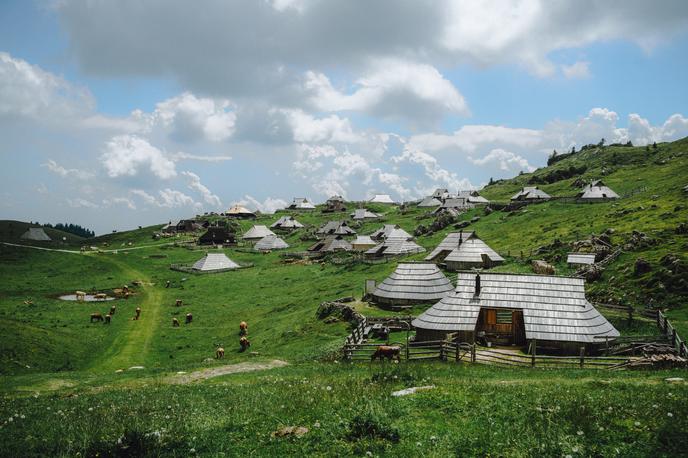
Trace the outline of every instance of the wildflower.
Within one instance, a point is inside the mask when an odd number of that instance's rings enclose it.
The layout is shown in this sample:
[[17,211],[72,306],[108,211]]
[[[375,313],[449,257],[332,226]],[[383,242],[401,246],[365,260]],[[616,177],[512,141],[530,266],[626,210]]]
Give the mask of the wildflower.
[[8,420],[8,422],[13,422],[14,420],[14,419],[11,415]]
[[653,404],[652,407],[654,408],[658,408],[658,405],[657,404]]
[[433,435],[433,436],[430,437],[431,442],[432,441],[436,441],[437,439],[437,437]]
[[421,445],[422,447],[422,443],[420,442],[416,442],[416,446],[420,447]]
[[195,448],[191,448],[189,451],[190,453],[195,454],[196,452]]
[[20,417],[21,419],[25,419],[26,418],[24,414],[21,414]]
[[331,391],[332,389],[332,387],[328,385],[326,388],[327,391]]
[[637,421],[633,424],[637,427],[641,425],[642,424],[638,421]]
[[372,457],[373,456],[372,452],[368,451],[366,452],[366,456]]
[[88,409],[89,412],[92,412],[93,410],[92,406],[91,408],[90,406]]
[[673,417],[673,413],[669,412],[667,414],[668,417]]
[[568,454],[570,455],[566,455],[565,458],[573,458],[572,455]]
[[577,430],[577,435],[581,436],[584,435],[584,432],[580,430],[578,432]]
[[315,428],[320,428],[321,425],[319,421],[316,421],[313,426]]
[[601,427],[600,425],[599,430],[600,432],[604,431],[604,427]]

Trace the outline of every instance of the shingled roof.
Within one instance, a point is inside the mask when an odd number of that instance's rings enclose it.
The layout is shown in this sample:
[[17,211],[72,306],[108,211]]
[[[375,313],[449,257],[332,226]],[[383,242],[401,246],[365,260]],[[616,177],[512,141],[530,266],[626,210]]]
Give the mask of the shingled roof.
[[381,216],[364,208],[362,209],[357,209],[352,213],[350,215],[354,220],[373,219],[378,218]]
[[584,200],[595,200],[618,199],[619,195],[607,186],[600,180],[596,180],[585,186],[582,190],[578,195],[578,198]]
[[425,197],[422,201],[417,204],[418,207],[440,207],[443,203],[438,199],[432,196]]
[[455,249],[459,246],[459,240],[464,241],[474,237],[475,233],[472,231],[463,231],[461,232],[453,232],[448,234],[440,243],[425,259],[427,261],[434,261],[440,254],[445,253],[447,254]]
[[245,240],[259,240],[269,235],[276,235],[264,225],[255,225],[241,237]]
[[374,240],[384,240],[394,233],[394,237],[405,237],[408,239],[413,238],[410,234],[401,228],[397,225],[389,224],[384,224],[381,228],[369,235]]
[[381,257],[406,255],[425,252],[426,250],[405,236],[398,236],[390,235],[382,243],[364,252],[370,257]]
[[478,191],[472,190],[466,190],[464,191],[459,191],[457,197],[465,199],[470,203],[475,204],[489,204],[490,202],[479,194]]
[[50,241],[52,240],[46,233],[42,227],[37,228],[30,228],[20,236],[21,239],[37,241]]
[[289,247],[287,243],[275,234],[270,234],[272,235],[267,235],[261,239],[255,244],[254,249],[258,251],[268,251],[280,249],[285,249]]
[[299,222],[292,216],[283,216],[276,221],[276,222],[271,225],[271,228],[278,229],[293,229],[302,228],[305,226]]
[[345,221],[329,221],[318,229],[316,233],[320,235],[353,235],[357,232],[350,227]]
[[239,265],[230,259],[223,253],[207,253],[204,257],[194,263],[192,269],[199,271],[215,271],[236,269],[240,267]]
[[445,297],[452,292],[453,286],[450,281],[434,264],[426,263],[400,263],[392,274],[377,286],[372,295],[376,302],[393,304],[398,303],[420,303],[433,302]]
[[584,279],[580,278],[498,273],[480,273],[480,293],[476,296],[476,273],[462,272],[458,275],[456,291],[439,301],[411,323],[415,328],[450,332],[461,331],[475,331],[480,308],[515,309],[523,311],[526,338],[539,340],[586,343],[599,343],[603,337],[617,338],[620,334],[585,298]]
[[595,259],[596,257],[595,253],[569,253],[567,257],[567,264],[578,265],[591,265],[595,263]]
[[376,194],[374,197],[369,200],[369,202],[375,203],[394,204],[394,202],[390,196],[386,194]]
[[310,247],[309,246],[308,251],[315,252],[321,252],[348,251],[352,251],[352,245],[340,235],[330,235],[321,240],[320,240]]
[[511,200],[546,200],[552,197],[537,187],[523,187],[518,193],[511,197]]

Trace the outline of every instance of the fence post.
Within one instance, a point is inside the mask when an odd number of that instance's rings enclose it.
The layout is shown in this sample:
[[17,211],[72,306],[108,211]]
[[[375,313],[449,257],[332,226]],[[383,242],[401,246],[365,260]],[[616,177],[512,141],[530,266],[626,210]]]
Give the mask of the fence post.
[[609,337],[607,334],[605,337],[605,355],[608,356],[609,354]]
[[580,368],[583,368],[584,366],[585,351],[585,347],[581,345],[580,350]]
[[460,347],[459,343],[456,343],[455,352],[455,361],[458,362],[459,362],[460,358]]
[[677,332],[675,328],[673,328],[672,331],[672,345],[675,349],[676,348],[677,334]]
[[531,367],[535,367],[536,363],[536,339],[532,339],[534,340],[531,340]]
[[445,341],[442,341],[440,344],[440,349],[439,358],[442,362],[443,361],[446,359],[445,356]]
[[471,347],[471,362],[474,363],[476,362],[476,347],[474,342]]

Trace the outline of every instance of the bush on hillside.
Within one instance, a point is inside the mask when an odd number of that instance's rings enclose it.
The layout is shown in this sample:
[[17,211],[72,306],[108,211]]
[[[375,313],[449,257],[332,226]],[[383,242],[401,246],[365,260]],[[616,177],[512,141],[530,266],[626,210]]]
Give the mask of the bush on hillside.
[[574,177],[575,176],[583,174],[587,169],[587,165],[574,166],[576,165],[571,165],[567,168],[553,170],[543,175],[535,175],[530,177],[527,184],[549,184]]

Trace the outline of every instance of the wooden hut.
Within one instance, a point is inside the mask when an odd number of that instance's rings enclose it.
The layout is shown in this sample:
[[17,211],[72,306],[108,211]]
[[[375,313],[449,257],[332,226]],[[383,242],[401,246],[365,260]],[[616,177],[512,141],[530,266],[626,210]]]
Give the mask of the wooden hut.
[[458,276],[456,290],[435,304],[411,323],[416,329],[416,340],[421,341],[444,339],[448,333],[457,333],[457,340],[465,342],[473,342],[477,339],[502,345],[524,345],[529,341],[535,341],[538,349],[547,348],[565,353],[579,354],[580,347],[585,347],[587,351],[593,352],[608,339],[618,337],[619,333],[585,298],[584,279],[580,278],[520,274],[461,272]]
[[52,241],[52,240],[41,226],[36,228],[28,228],[19,238],[25,240],[38,241]]
[[329,235],[315,243],[315,244],[308,248],[308,252],[319,253],[331,252],[340,251],[350,251],[353,249],[351,244],[341,235]]
[[619,198],[619,195],[606,185],[600,180],[596,180],[585,186],[577,196],[578,200],[584,202],[599,202],[611,200]]
[[437,188],[432,194],[430,197],[434,198],[442,202],[447,198],[450,196],[448,189],[444,188]]
[[369,200],[369,202],[374,203],[389,204],[393,204],[395,203],[392,199],[388,194],[376,194],[374,197]]
[[257,241],[269,235],[276,235],[264,225],[253,225],[242,237],[242,239],[248,241]]
[[406,305],[436,302],[451,293],[454,288],[450,281],[438,268],[435,264],[427,263],[400,263],[392,274],[379,284],[375,288],[371,295],[374,302],[386,305]]
[[522,201],[531,202],[544,201],[548,200],[552,197],[541,190],[537,187],[524,187],[517,193],[513,196],[511,198],[512,201]]
[[363,236],[359,235],[355,240],[351,242],[351,245],[354,251],[366,251],[376,246],[378,244],[369,236]]
[[438,199],[432,196],[428,196],[422,200],[416,205],[419,207],[440,207],[443,203]]
[[305,211],[311,211],[315,210],[315,206],[305,197],[297,197],[293,199],[293,202],[286,208],[290,210]]
[[444,262],[449,270],[461,270],[473,268],[489,268],[504,262],[504,259],[484,242],[476,236],[474,232],[465,232],[461,231],[448,234],[445,238],[425,259],[427,261],[440,262]]
[[591,265],[595,263],[596,257],[596,253],[569,253],[567,257],[567,264],[572,267]]
[[425,252],[425,248],[420,246],[410,239],[405,231],[401,230],[392,233],[384,239],[385,240],[374,247],[367,250],[364,254],[370,258],[381,258],[398,256],[402,256]]
[[362,209],[357,209],[352,213],[350,215],[353,220],[365,220],[376,219],[380,217],[381,216],[364,208]]
[[329,235],[355,235],[356,231],[349,226],[345,221],[329,221],[318,229],[315,233],[322,236]]
[[256,251],[270,251],[274,250],[285,249],[289,247],[287,243],[275,234],[269,234],[262,238],[253,246]]
[[271,229],[287,231],[292,231],[296,229],[302,228],[305,226],[299,222],[292,216],[281,216],[276,222],[271,225]]
[[457,197],[464,199],[470,204],[475,205],[473,206],[487,205],[490,203],[487,199],[481,196],[478,191],[471,190],[458,191]]
[[325,204],[325,208],[321,211],[324,213],[339,212],[343,212],[347,210],[343,196],[336,195],[329,198]]
[[240,267],[239,265],[230,259],[223,253],[207,253],[205,256],[193,264],[192,269],[198,271],[204,272],[223,271],[236,269]]
[[370,233],[370,238],[376,241],[380,242],[385,240],[389,235],[394,234],[395,237],[406,237],[407,240],[412,238],[411,234],[410,234],[397,225],[389,224],[385,224],[380,228],[371,234]]
[[241,219],[255,219],[256,215],[255,213],[242,206],[237,204],[231,207],[225,214],[227,217]]
[[199,245],[221,245],[236,244],[236,236],[227,227],[217,226],[210,226],[202,236],[198,240]]

